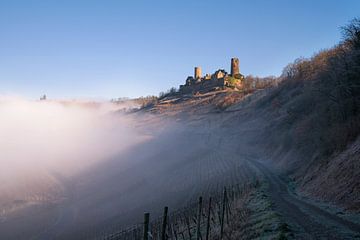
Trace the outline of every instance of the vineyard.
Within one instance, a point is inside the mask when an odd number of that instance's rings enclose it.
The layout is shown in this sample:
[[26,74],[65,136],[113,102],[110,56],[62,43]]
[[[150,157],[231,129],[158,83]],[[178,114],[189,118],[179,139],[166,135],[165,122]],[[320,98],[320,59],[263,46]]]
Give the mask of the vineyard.
[[[210,196],[212,200],[209,234],[213,240],[220,232],[221,221],[225,230],[231,222],[230,220],[244,194],[243,185],[254,181],[257,175],[256,171],[244,156],[245,150],[239,148],[239,144],[250,135],[233,128],[219,130],[219,119],[210,119],[204,116],[199,116],[199,120],[189,121],[185,127],[182,123],[174,126],[150,141],[140,144],[123,155],[115,157],[101,166],[70,180],[55,176],[64,188],[61,196],[63,200],[54,207],[55,210],[49,221],[40,219],[48,225],[37,224],[37,230],[45,237],[57,234],[58,239],[125,239],[131,235],[133,240],[143,237],[143,215],[145,211],[150,212],[149,229],[149,239],[159,239],[161,226],[163,219],[164,206],[168,206],[167,234],[168,238],[179,239],[195,239],[197,222],[200,222],[201,238],[205,239]],[[223,221],[221,214],[223,201],[223,187],[227,186],[226,205]],[[200,196],[202,197],[200,221],[197,218]],[[46,209],[36,208],[36,216],[46,213]],[[37,201],[50,200],[48,196],[43,195]],[[25,224],[32,225],[32,221],[26,221]],[[11,224],[11,219],[7,218],[7,224]],[[32,202],[32,199],[22,198]],[[252,131],[252,127],[245,130]]]
[[198,201],[176,211],[170,212],[168,207],[164,207],[163,215],[152,220],[150,218],[150,213],[144,213],[144,222],[133,226],[127,229],[118,231],[105,230],[89,238],[96,240],[119,240],[142,239],[147,240],[154,239],[158,240],[171,239],[177,240],[194,239],[230,239],[231,235],[230,227],[234,224],[234,220],[237,222],[245,222],[250,214],[249,209],[244,207],[245,203],[249,198],[250,194],[260,183],[256,180],[245,184],[237,184],[224,189],[222,193],[212,193],[208,198],[199,197]]

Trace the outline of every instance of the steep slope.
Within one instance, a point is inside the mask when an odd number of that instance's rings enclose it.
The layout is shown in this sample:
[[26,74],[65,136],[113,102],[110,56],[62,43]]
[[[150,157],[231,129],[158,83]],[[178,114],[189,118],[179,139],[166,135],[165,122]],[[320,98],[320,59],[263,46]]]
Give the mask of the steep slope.
[[258,100],[256,111],[262,111],[268,125],[265,129],[263,143],[268,156],[282,169],[292,177],[300,187],[302,191],[341,205],[348,209],[359,212],[359,163],[360,155],[357,149],[360,130],[360,90],[359,86],[360,72],[360,57],[359,50],[343,43],[334,48],[315,55],[311,60],[299,60],[291,66],[290,75],[286,75],[279,87],[272,90],[263,98]]
[[300,184],[300,190],[310,196],[315,196],[321,199],[339,204],[346,207],[349,210],[360,212],[360,180],[358,179],[360,175],[360,137],[354,143],[350,144],[343,153],[335,154],[328,159],[324,159],[324,161],[315,163],[307,172]]

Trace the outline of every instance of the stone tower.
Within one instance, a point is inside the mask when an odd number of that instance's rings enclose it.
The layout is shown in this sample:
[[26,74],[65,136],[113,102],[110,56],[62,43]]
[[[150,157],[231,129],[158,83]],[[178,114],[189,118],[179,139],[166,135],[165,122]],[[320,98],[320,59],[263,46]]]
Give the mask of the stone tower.
[[231,61],[231,76],[233,76],[233,77],[238,74],[240,73],[239,66],[239,59],[237,58],[232,58]]
[[197,79],[201,78],[201,73],[202,75],[201,71],[201,67],[195,67],[194,74],[194,78]]

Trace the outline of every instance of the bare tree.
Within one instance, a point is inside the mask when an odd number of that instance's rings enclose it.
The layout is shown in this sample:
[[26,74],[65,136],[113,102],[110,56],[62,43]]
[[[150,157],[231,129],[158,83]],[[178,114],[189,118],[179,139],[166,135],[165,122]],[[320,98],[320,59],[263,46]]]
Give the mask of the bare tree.
[[341,28],[343,36],[344,41],[349,44],[356,49],[360,49],[360,18],[355,18],[351,20],[349,24]]

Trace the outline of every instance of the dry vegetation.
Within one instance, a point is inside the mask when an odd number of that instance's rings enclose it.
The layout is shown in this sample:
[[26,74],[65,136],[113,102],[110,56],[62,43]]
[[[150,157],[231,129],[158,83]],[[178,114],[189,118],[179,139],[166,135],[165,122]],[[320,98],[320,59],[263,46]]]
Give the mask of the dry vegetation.
[[[344,161],[340,172],[328,178],[327,173],[328,166],[332,165],[332,161],[356,139],[360,132],[360,19],[354,19],[350,24],[343,28],[343,41],[333,48],[321,51],[310,59],[299,59],[285,68],[282,77],[282,83],[259,102],[257,108],[266,110],[269,123],[265,136],[268,136],[264,141],[269,154],[277,161],[288,166],[286,170],[292,174],[305,192],[309,188],[319,190],[311,193],[357,211],[359,206],[355,208],[350,202],[359,201],[359,195],[355,201],[353,194],[360,191],[358,177],[360,173],[358,168],[354,168],[354,164],[359,160],[353,157],[353,161]],[[334,197],[333,191],[325,192],[324,188],[318,188],[331,183],[333,178],[338,180],[330,187],[336,189],[342,180],[346,182],[345,191],[339,191],[334,194],[341,194]],[[313,187],[314,179],[318,185]]]
[[217,108],[220,110],[224,110],[233,105],[240,102],[246,95],[251,93],[251,91],[247,91],[249,92],[231,92],[220,98],[222,99],[216,99],[215,104],[216,108]]
[[[255,146],[260,155],[264,149],[266,159],[271,158],[295,180],[295,186],[309,196],[315,196],[327,201],[336,203],[352,211],[359,212],[360,188],[358,179],[359,173],[359,140],[354,143],[360,132],[360,28],[360,20],[354,19],[344,30],[344,40],[333,48],[321,51],[309,59],[299,59],[285,68],[282,76],[278,78],[269,78],[264,81],[255,77],[249,76],[244,80],[248,91],[238,91],[224,90],[192,95],[163,94],[157,102],[146,107],[146,111],[158,114],[163,117],[173,117],[178,121],[185,120],[190,126],[195,119],[204,126],[208,124],[210,128],[205,128],[205,136],[217,128],[226,138],[219,140],[231,145],[227,149],[214,148],[220,152],[213,160],[226,158],[238,161],[239,155],[234,156],[234,149],[241,148],[240,138]],[[252,239],[256,238],[283,239],[294,237],[291,233],[288,226],[274,210],[265,187],[253,189],[235,202],[235,209],[225,230],[226,239]],[[213,232],[213,237],[217,237],[218,232]],[[263,88],[267,90],[253,92]],[[223,169],[219,166],[211,169]],[[228,161],[218,161],[222,164]],[[220,179],[222,173],[215,179]]]
[[[228,188],[227,200],[225,205],[227,206],[223,216],[224,226],[223,237],[221,237],[221,223],[223,194],[220,192],[211,194],[212,200],[210,214],[208,209],[209,203],[208,199],[202,202],[201,218],[199,228],[197,224],[198,216],[198,202],[195,202],[184,208],[178,210],[170,214],[167,219],[165,233],[168,239],[194,239],[197,235],[197,229],[200,229],[200,233],[201,239],[205,239],[208,232],[209,239],[229,239],[227,240],[266,238],[267,239],[286,239],[292,237],[286,224],[281,222],[280,216],[274,212],[271,201],[266,194],[266,184],[258,179],[251,182],[235,185]],[[120,232],[113,232],[107,235],[106,239],[140,239],[143,232],[143,225],[141,224]],[[151,221],[150,226],[151,239],[161,239],[162,228],[163,224],[163,217]],[[209,230],[207,231],[208,217],[209,215]],[[101,240],[105,236],[100,236]]]

